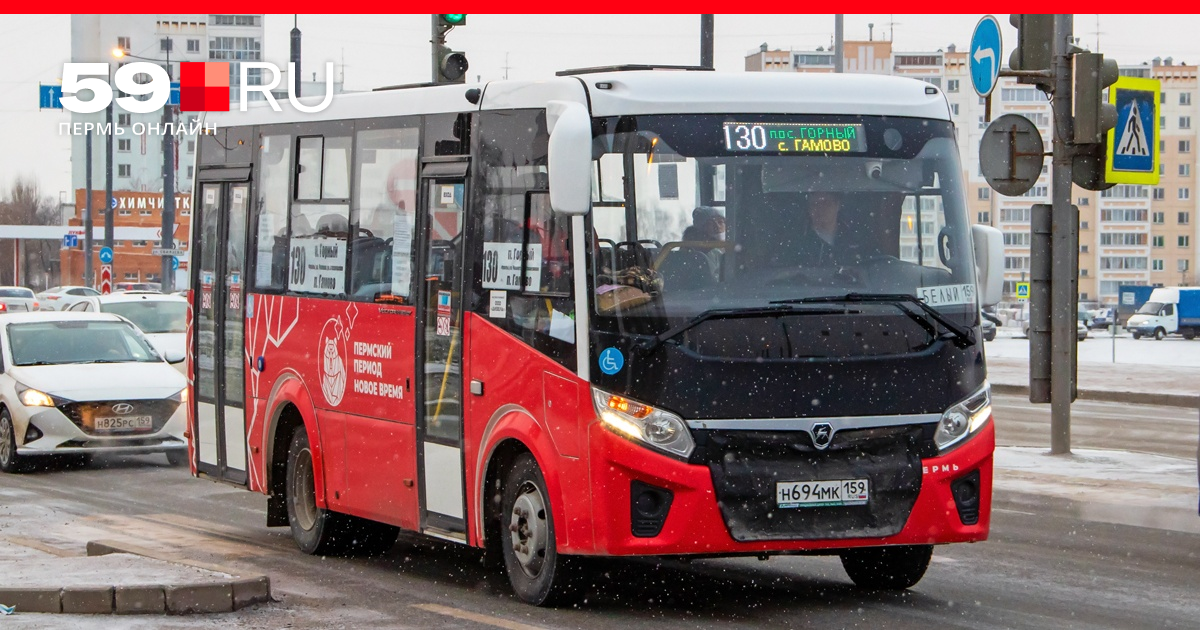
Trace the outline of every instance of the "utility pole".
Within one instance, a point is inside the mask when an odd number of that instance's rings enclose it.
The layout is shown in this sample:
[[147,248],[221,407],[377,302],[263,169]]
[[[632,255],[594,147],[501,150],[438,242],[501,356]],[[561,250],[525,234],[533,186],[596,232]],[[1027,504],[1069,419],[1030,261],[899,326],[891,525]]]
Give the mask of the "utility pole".
[[714,69],[714,53],[713,49],[714,41],[714,14],[701,14],[700,47],[700,64],[702,68]]
[[290,60],[294,65],[294,74],[292,78],[294,83],[295,94],[298,98],[302,95],[301,88],[302,79],[301,64],[301,32],[298,28],[298,16],[294,14],[294,26],[290,33]]
[[[113,125],[113,103],[116,99],[110,99],[106,112],[105,156],[106,170],[105,180],[106,196],[104,211],[104,236],[105,246],[114,252],[114,219],[113,172],[114,168]],[[113,275],[115,284],[115,255],[113,265]],[[110,73],[109,82],[111,86],[111,62],[109,62]]]
[[1070,454],[1071,404],[1075,397],[1075,382],[1077,347],[1076,330],[1078,291],[1078,210],[1071,204],[1074,125],[1072,103],[1072,56],[1073,14],[1056,14],[1054,20],[1054,35],[1051,47],[1055,87],[1053,106],[1054,123],[1052,185],[1053,241],[1052,247],[1051,328],[1051,454]]
[[[175,133],[168,133],[163,137],[163,198],[161,246],[164,250],[174,249],[173,235],[175,215]],[[165,293],[172,293],[174,285],[174,256],[164,253],[161,262],[161,290]],[[173,132],[173,107],[169,99],[163,110],[163,129],[169,129]],[[173,79],[170,56],[173,43],[169,36],[166,40],[166,59],[168,79]]]
[[83,220],[84,232],[84,285],[91,288],[95,288],[95,282],[93,266],[93,199],[92,170],[93,166],[92,153],[92,132],[88,130],[85,137],[85,204]]
[[834,73],[840,73],[844,72],[844,50],[843,46],[844,14],[835,14],[835,28],[834,51]]

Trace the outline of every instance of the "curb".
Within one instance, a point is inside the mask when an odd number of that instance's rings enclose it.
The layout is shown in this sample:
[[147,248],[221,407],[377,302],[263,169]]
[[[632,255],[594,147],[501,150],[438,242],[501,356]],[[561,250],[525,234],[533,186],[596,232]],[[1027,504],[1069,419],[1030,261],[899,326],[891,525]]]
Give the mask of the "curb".
[[[59,588],[0,588],[0,602],[16,607],[18,612],[37,613],[108,614],[187,614],[232,612],[254,604],[272,601],[269,576],[235,577],[223,581],[175,585],[163,584],[116,586],[79,586]],[[163,557],[148,550],[109,540],[88,541],[86,556],[96,556],[123,553],[235,575],[232,571],[211,565],[196,564]]]
[[[1176,407],[1193,409],[1200,408],[1200,395],[1185,394],[1160,393],[1077,389],[1077,396],[1078,400],[1086,400]],[[1029,386],[1010,384],[992,383],[991,388],[994,393],[1029,396]]]

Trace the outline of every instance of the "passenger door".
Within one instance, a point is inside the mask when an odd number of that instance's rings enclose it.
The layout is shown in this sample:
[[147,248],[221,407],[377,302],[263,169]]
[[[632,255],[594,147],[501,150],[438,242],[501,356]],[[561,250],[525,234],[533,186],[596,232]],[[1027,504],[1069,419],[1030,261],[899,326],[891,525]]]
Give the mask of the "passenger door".
[[249,183],[244,182],[204,182],[200,184],[200,201],[197,214],[193,218],[199,225],[197,272],[194,281],[197,288],[194,319],[196,344],[194,348],[195,434],[191,437],[198,471],[211,477],[241,485],[247,484],[247,463],[245,426],[244,291],[246,225],[249,197]]
[[462,363],[463,329],[462,298],[463,214],[467,161],[426,163],[422,181],[424,234],[422,244],[420,292],[418,306],[421,316],[417,346],[417,408],[418,474],[420,481],[421,528],[426,534],[465,542],[465,521],[462,401]]

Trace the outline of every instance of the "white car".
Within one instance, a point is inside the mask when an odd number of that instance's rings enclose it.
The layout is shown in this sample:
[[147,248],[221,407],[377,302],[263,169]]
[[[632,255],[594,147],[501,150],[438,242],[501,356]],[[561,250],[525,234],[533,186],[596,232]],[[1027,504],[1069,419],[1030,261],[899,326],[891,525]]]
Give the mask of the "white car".
[[[185,354],[186,348],[187,299],[179,296],[145,292],[125,292],[84,298],[71,305],[67,310],[74,312],[103,312],[117,314],[131,321],[144,333],[160,354],[174,353]],[[182,372],[186,367],[181,363],[177,367]]]
[[25,312],[30,312],[39,310],[39,303],[33,291],[27,288],[18,286],[0,286],[0,313]]
[[116,315],[101,313],[37,313],[0,316],[0,472],[19,472],[25,459],[41,456],[73,454],[86,455],[97,452],[138,453],[165,453],[171,465],[183,465],[187,459],[186,424],[187,380],[167,362],[182,362],[183,353],[160,356],[136,327]]
[[37,294],[41,310],[53,311],[65,309],[82,297],[99,296],[100,292],[85,286],[59,286],[50,288]]

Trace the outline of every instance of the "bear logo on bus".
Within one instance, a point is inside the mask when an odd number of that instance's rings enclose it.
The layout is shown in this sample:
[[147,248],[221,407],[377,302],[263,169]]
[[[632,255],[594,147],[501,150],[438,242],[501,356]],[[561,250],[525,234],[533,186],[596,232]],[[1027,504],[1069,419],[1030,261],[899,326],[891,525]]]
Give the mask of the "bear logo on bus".
[[344,341],[341,332],[342,325],[336,319],[332,319],[327,322],[322,331],[317,354],[321,357],[321,389],[328,404],[335,407],[340,404],[345,391],[347,376],[344,354]]

